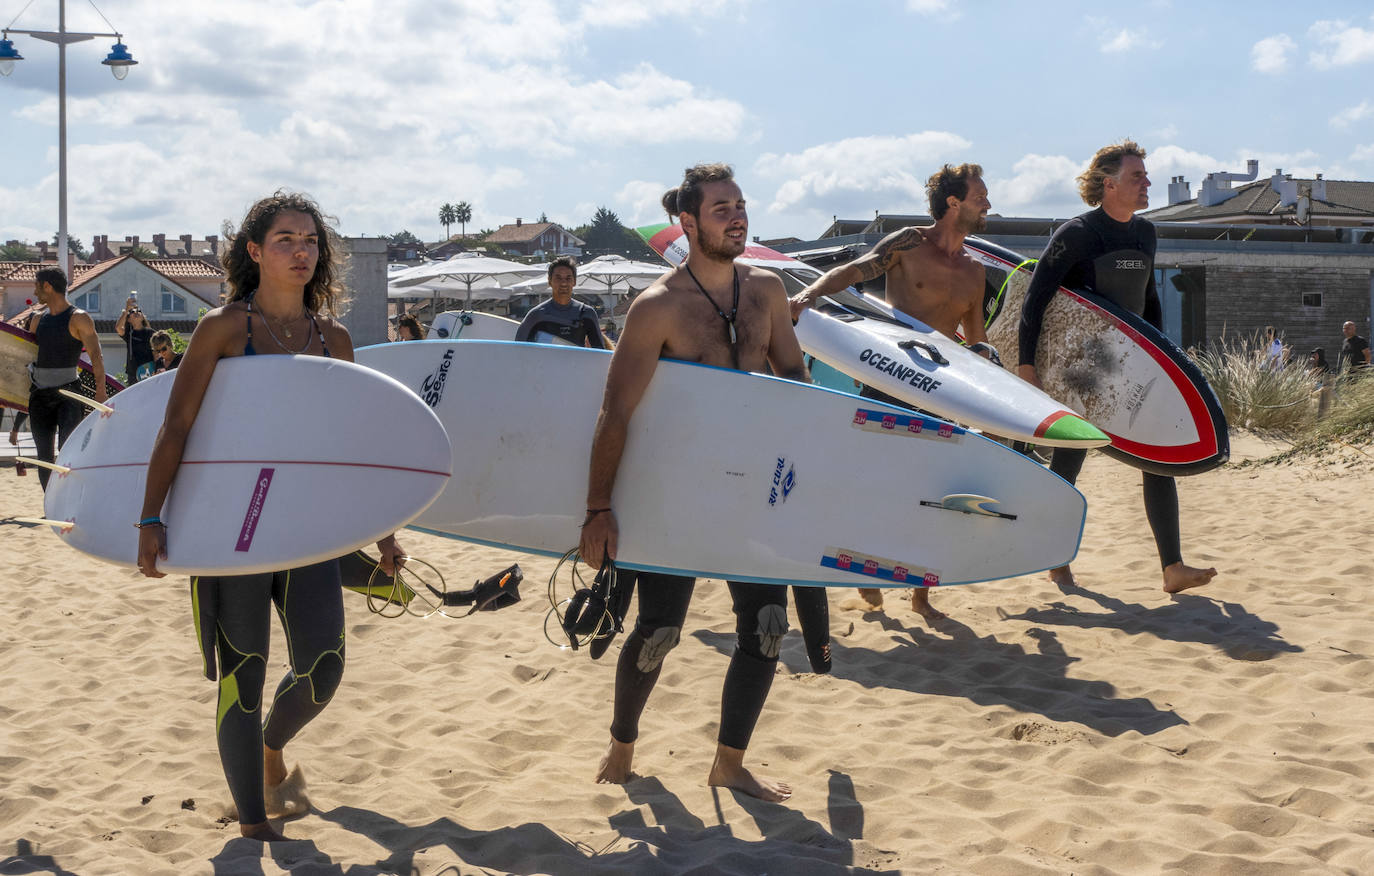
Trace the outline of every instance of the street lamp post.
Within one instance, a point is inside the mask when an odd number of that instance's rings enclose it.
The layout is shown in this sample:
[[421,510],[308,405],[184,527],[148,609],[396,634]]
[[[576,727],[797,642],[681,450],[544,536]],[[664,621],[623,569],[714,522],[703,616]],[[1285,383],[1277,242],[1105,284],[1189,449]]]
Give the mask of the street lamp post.
[[131,66],[137,64],[122,42],[122,34],[116,33],[68,32],[65,26],[65,0],[59,0],[59,28],[57,32],[6,28],[0,32],[0,75],[9,76],[16,62],[24,59],[8,38],[11,33],[28,35],[58,45],[59,67],[58,83],[59,129],[59,172],[58,176],[59,202],[58,256],[60,264],[71,279],[72,260],[68,242],[67,203],[66,116],[66,45],[99,37],[114,37],[116,41],[111,52],[102,63],[108,66],[117,80],[123,80]]

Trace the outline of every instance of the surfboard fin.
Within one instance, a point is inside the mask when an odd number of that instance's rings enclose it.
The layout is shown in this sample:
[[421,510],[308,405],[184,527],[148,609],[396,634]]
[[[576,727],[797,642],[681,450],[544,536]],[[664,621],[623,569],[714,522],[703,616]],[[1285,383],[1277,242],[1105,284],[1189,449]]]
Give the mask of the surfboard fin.
[[1001,512],[987,506],[999,503],[996,499],[976,494],[948,494],[938,501],[930,500],[921,500],[919,505],[974,515],[994,517],[1011,520],[1017,519],[1017,515]]
[[100,412],[106,414],[114,412],[115,408],[80,394],[64,389],[59,389],[60,394]]
[[63,475],[69,474],[73,470],[69,467],[42,460],[20,456],[16,457],[16,461],[25,464],[45,468]]
[[74,522],[70,521],[54,520],[45,518],[13,517],[10,520],[14,522],[41,525],[50,525],[58,528],[64,533],[68,532],[76,528]]

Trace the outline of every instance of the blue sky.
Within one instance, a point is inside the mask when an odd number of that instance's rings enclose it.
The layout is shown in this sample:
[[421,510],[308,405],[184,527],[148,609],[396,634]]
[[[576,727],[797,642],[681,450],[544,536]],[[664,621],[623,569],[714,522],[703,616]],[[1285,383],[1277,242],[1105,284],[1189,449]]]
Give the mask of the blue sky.
[[[515,0],[184,0],[104,0],[98,4],[140,63],[122,83],[100,65],[112,39],[69,47],[69,227],[88,246],[92,235],[215,234],[257,198],[280,187],[309,191],[351,236],[409,230],[430,241],[442,238],[436,212],[444,201],[473,203],[476,229],[546,214],[564,225],[582,224],[603,204],[629,224],[661,221],[658,199],[690,163],[721,160],[732,162],[751,205],[751,235],[815,237],[837,216],[925,211],[923,180],[944,161],[982,163],[995,213],[1060,218],[1082,211],[1071,180],[1098,146],[1130,135],[1148,149],[1155,207],[1165,204],[1168,179],[1182,173],[1196,187],[1207,171],[1244,171],[1246,158],[1259,159],[1261,173],[1374,180],[1374,7],[1358,2],[990,2],[967,0],[859,0],[847,3],[765,0],[679,2]],[[13,36],[25,59],[0,85],[0,240],[49,238],[56,228],[56,48],[23,35]],[[57,0],[0,0],[0,23],[40,30],[57,28]],[[68,29],[107,30],[87,2],[68,0]]]

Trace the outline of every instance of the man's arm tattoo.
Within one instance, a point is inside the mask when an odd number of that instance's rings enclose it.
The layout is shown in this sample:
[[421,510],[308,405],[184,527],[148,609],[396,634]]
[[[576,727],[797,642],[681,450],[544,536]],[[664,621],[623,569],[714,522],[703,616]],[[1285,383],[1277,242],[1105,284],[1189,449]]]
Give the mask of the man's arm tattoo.
[[873,279],[889,270],[895,262],[900,252],[917,248],[924,241],[919,229],[909,227],[890,235],[878,244],[868,258],[861,261],[858,265],[864,280]]

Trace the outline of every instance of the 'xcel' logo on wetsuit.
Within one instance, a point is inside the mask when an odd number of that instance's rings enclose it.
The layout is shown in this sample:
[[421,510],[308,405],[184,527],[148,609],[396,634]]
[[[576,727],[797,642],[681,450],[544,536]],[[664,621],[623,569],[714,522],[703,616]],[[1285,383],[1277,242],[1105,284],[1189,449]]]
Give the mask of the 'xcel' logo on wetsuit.
[[424,401],[432,408],[437,407],[441,400],[447,376],[453,357],[453,348],[445,351],[442,361],[434,373],[429,376],[423,381],[420,394]]
[[1117,259],[1115,263],[1116,269],[1125,270],[1144,270],[1146,266],[1145,260],[1135,259]]

